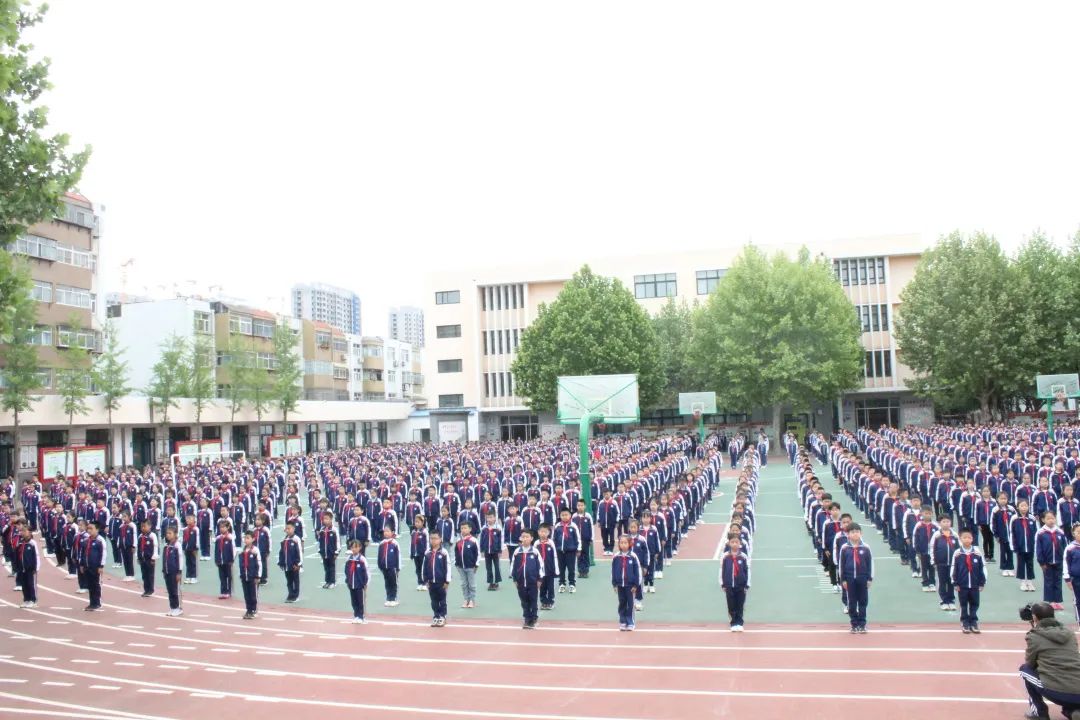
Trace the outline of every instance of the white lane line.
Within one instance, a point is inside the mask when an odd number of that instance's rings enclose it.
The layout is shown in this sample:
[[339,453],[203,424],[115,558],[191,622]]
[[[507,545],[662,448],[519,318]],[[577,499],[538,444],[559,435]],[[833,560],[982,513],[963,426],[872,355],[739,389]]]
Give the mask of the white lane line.
[[11,618],[10,620],[11,622],[26,623],[32,623],[36,621],[34,619],[26,618]]
[[203,669],[208,672],[212,672],[221,673],[231,674],[237,672],[236,669],[232,669],[223,667],[204,667]]
[[151,688],[139,688],[136,692],[150,694],[154,694],[171,695],[174,691],[169,689]]
[[127,644],[131,647],[148,648],[156,647],[154,644],[144,643],[136,643],[132,642]]
[[94,684],[89,686],[90,689],[101,690],[114,691],[122,689],[120,686],[112,685],[104,685]]
[[99,660],[75,658],[71,660],[72,663],[79,664],[99,664]]
[[239,653],[240,651],[234,648],[224,648],[216,647],[211,649],[212,652],[233,653]]
[[71,623],[68,621],[51,620],[46,622],[48,623],[46,624],[55,625],[66,625]]
[[258,650],[254,653],[258,655],[278,656],[282,656],[286,654],[284,651],[268,650]]
[[234,631],[234,635],[247,636],[261,636],[262,634],[261,632],[253,631]]
[[[570,691],[592,694],[645,695],[652,696],[658,694],[695,697],[745,697],[775,699],[863,700],[879,702],[925,702],[939,705],[946,702],[970,704],[1003,703],[1018,704],[1028,702],[1014,697],[887,695],[832,693],[807,693],[764,691],[666,689],[643,688],[620,686],[599,687],[561,686],[532,686],[535,691],[564,693]],[[302,697],[281,697],[260,695],[273,698],[272,702],[282,702],[310,706],[391,711],[399,713],[431,714],[454,716],[507,718],[549,718],[567,720],[568,716],[550,715],[524,715],[506,711],[461,710],[427,707],[420,708],[382,705],[370,705],[353,701],[333,701]],[[434,682],[429,679],[407,680],[395,678],[366,679],[374,683],[436,685],[460,687],[459,683],[450,681]],[[160,689],[191,691],[191,688],[161,683],[117,677],[116,682],[143,687],[153,685]],[[476,689],[520,690],[521,684],[471,683]],[[107,679],[97,675],[64,669],[53,670],[71,676]],[[236,692],[221,692],[223,696],[252,700],[256,695]],[[35,669],[48,670],[52,669],[12,660],[5,660],[0,662]],[[355,680],[360,678],[348,676],[336,676]],[[609,720],[595,717],[590,720]]]
[[186,650],[190,651],[192,650],[196,650],[196,646],[173,645],[169,645],[168,648],[174,650]]
[[[138,718],[142,720],[148,717],[144,714],[133,714],[118,710],[106,709],[83,704],[77,705],[39,698],[20,695],[12,693],[0,692],[0,698],[50,707],[71,709],[78,712],[67,712],[56,710],[47,710],[41,707],[25,708],[4,707],[4,712],[10,714],[24,714],[36,717],[56,717],[75,718],[98,717],[107,720],[116,720],[120,718]],[[120,689],[115,686],[99,686],[105,689]]]
[[95,645],[110,646],[114,644],[114,641],[106,640],[88,640],[87,643],[90,644]]
[[143,667],[144,665],[143,663],[139,663],[127,661],[114,661],[114,665],[118,666],[129,667]]
[[216,629],[196,628],[198,629],[194,629],[194,633],[209,634],[220,634],[221,631]]
[[160,664],[158,667],[162,669],[179,670],[187,670],[191,668],[185,665],[165,664]]
[[57,681],[44,681],[40,684],[47,686],[64,687],[71,687],[75,684],[70,682]]
[[217,699],[221,699],[225,697],[225,695],[220,693],[196,692],[192,692],[188,695],[194,698]]
[[73,609],[71,607],[59,606],[49,606],[50,611],[51,610],[62,611],[69,611]]
[[56,661],[56,657],[42,656],[32,656],[28,659],[35,661],[51,662]]
[[22,684],[28,682],[26,679],[20,678],[0,678],[0,683],[18,684]]

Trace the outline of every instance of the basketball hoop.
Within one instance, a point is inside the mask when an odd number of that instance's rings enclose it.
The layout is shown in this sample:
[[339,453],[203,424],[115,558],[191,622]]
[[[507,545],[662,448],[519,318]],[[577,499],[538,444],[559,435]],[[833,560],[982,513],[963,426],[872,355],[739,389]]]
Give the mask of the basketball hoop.
[[700,409],[696,409],[693,411],[693,415],[695,422],[701,419],[702,415],[702,410]]
[[1066,400],[1066,395],[1063,389],[1054,393],[1054,399],[1056,403],[1065,404]]

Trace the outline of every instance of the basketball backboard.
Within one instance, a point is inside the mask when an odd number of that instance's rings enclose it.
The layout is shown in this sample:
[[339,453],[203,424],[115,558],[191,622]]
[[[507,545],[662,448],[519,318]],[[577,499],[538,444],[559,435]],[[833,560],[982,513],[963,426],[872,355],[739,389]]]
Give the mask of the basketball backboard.
[[1041,375],[1036,376],[1036,396],[1040,399],[1053,399],[1057,400],[1072,397],[1080,397],[1080,376],[1073,374]]
[[588,414],[596,417],[597,422],[612,423],[627,423],[638,422],[640,418],[637,375],[632,374],[619,375],[563,376],[558,378],[558,421],[563,424],[575,424]]
[[685,393],[679,393],[679,411],[681,415],[693,415],[697,413],[707,415],[716,413],[716,396],[715,392],[689,392]]

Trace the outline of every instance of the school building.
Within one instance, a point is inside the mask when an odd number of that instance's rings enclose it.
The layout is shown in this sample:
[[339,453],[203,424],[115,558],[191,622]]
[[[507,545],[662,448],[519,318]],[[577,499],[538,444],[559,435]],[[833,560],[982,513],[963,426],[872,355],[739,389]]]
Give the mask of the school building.
[[[431,440],[522,438],[560,435],[564,428],[555,423],[554,413],[531,413],[517,392],[511,368],[523,332],[537,316],[539,304],[553,302],[566,281],[585,263],[596,273],[620,279],[649,313],[655,315],[670,298],[690,303],[705,300],[742,248],[734,245],[698,251],[648,255],[568,259],[431,275],[427,278],[425,315],[425,373]],[[838,426],[927,424],[933,420],[933,405],[912,395],[905,384],[912,372],[896,359],[897,345],[892,331],[902,289],[912,277],[925,244],[917,234],[842,240],[810,247],[811,252],[831,258],[837,278],[862,323],[866,361],[862,387],[831,402],[809,408],[786,408],[785,424],[795,430],[811,426],[826,431]],[[768,424],[767,410],[731,409],[706,418],[708,423],[737,427]],[[675,408],[642,409],[642,425],[678,425],[687,422]],[[761,247],[765,252],[797,253],[798,245]]]

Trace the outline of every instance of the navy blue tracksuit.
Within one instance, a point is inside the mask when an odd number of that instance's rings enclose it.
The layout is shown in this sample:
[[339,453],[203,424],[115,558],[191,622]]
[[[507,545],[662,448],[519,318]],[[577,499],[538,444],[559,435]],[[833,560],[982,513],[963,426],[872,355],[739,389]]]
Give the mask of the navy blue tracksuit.
[[848,604],[850,625],[854,629],[866,628],[866,614],[869,596],[869,584],[873,579],[873,558],[869,547],[861,543],[857,546],[847,544],[840,548],[838,559],[841,581],[847,585]]
[[620,626],[634,626],[634,606],[635,592],[642,580],[640,564],[636,556],[632,552],[620,553],[612,558],[612,583],[616,590],[618,597],[618,610]]
[[720,583],[725,592],[730,620],[730,625],[734,627],[743,625],[743,614],[745,603],[746,593],[750,586],[750,566],[748,557],[741,552],[734,556],[730,551],[724,554],[720,570]]

